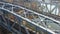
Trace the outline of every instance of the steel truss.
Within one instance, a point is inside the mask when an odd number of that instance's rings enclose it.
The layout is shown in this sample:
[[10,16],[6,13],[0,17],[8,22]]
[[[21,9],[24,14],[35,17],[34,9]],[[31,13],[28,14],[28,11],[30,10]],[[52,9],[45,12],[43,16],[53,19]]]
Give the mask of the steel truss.
[[[53,28],[50,24],[54,25],[53,24],[56,26],[60,27],[60,21],[54,19],[50,17],[43,15],[31,10],[25,8],[17,5],[15,5],[8,3],[0,2],[0,10],[4,10],[5,11],[12,14],[13,15],[18,17],[34,25],[38,28],[44,30],[42,31],[46,31],[51,34],[57,34],[55,33],[60,31],[60,28],[56,29]],[[17,10],[24,10],[22,12]],[[27,17],[29,16],[32,16],[32,18]],[[0,11],[1,14],[1,12],[4,13],[2,11]],[[16,20],[15,19],[15,21],[16,21]],[[19,22],[18,21],[18,23],[19,23]],[[38,30],[38,29],[37,28],[37,30]]]

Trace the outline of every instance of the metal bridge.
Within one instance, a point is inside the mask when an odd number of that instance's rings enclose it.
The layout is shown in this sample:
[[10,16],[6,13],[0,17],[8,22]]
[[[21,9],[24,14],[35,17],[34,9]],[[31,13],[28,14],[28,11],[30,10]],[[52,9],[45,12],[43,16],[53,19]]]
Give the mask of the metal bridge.
[[[60,21],[50,17],[36,12],[28,9],[21,6],[16,5],[8,3],[0,2],[0,16],[1,14],[0,19],[1,21],[1,15],[3,19],[6,23],[4,23],[0,21],[0,25],[1,25],[14,33],[15,34],[16,31],[18,34],[21,34],[21,31],[19,31],[13,28],[13,27],[16,23],[16,20],[18,20],[17,24],[21,26],[24,26],[24,29],[26,26],[20,23],[22,22],[19,21],[25,20],[26,21],[31,25],[35,27],[36,31],[40,32],[38,31],[46,32],[48,34],[59,34],[60,32]],[[6,15],[7,14],[13,14],[11,15],[15,16],[15,20],[12,26],[11,27],[10,22],[7,21],[10,20],[10,18],[9,17],[5,17]],[[32,16],[32,18],[27,17],[29,16]],[[28,32],[27,30],[27,34],[30,34]],[[4,19],[7,18],[8,20]],[[24,11],[19,11],[22,10]],[[7,24],[7,22],[8,22],[8,23]],[[8,27],[6,27],[6,26],[7,26]],[[25,30],[26,30],[27,29],[25,29]]]

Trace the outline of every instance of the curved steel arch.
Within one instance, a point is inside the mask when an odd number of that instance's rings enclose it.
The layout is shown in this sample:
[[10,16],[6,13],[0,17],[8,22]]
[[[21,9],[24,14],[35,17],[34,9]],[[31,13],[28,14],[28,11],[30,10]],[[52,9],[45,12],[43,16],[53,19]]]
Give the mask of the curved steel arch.
[[7,4],[12,6],[12,11],[13,9],[13,7],[18,7],[24,10],[26,10],[33,13],[37,15],[42,16],[49,19],[54,21],[60,24],[60,21],[54,19],[50,17],[43,15],[31,10],[25,8],[17,5],[15,5],[8,3],[0,2],[0,3],[4,4],[2,7],[4,7],[4,5]]
[[[53,34],[56,34],[54,32],[49,29],[37,24],[29,19],[20,15],[19,15],[16,13],[15,13],[13,9],[16,7],[18,7],[24,10],[28,10],[27,11],[35,14],[39,16],[42,16],[48,19],[50,19],[60,24],[60,21],[58,21],[54,19],[44,15],[40,14],[28,9],[24,8],[20,6],[15,5],[8,3],[0,2],[0,3],[4,4],[0,7],[1,10],[5,10],[6,11],[19,17],[35,25],[40,28],[42,28],[42,29],[47,31]],[[12,6],[10,8],[12,9],[6,8],[8,9],[4,8],[7,6],[5,5]]]

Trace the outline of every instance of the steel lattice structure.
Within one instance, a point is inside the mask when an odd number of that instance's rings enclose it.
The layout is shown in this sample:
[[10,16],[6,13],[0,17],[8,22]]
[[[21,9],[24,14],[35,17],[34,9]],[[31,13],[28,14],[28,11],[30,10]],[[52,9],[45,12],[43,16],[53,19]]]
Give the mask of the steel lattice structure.
[[[49,34],[56,34],[55,31],[58,32],[60,31],[60,28],[59,29],[54,29],[54,28],[52,28],[49,26],[49,24],[52,24],[53,25],[53,24],[56,24],[56,26],[60,27],[60,21],[54,19],[48,16],[46,16],[42,14],[40,14],[34,11],[25,8],[20,6],[22,6],[14,5],[14,4],[10,4],[10,3],[4,3],[4,2],[0,2],[0,10],[4,10],[4,11],[0,11],[1,14],[3,14],[3,13],[5,11],[5,12],[11,13],[12,15],[17,16],[19,18],[23,19],[24,20],[30,23],[37,27],[37,30],[41,29],[41,30],[48,32]],[[31,15],[33,18],[31,19],[31,18],[27,17]],[[21,11],[19,12],[19,11],[16,11],[16,10],[24,10],[22,12]],[[54,23],[52,24],[52,23]],[[20,12],[21,12],[21,13]],[[17,32],[18,32],[18,31]]]

